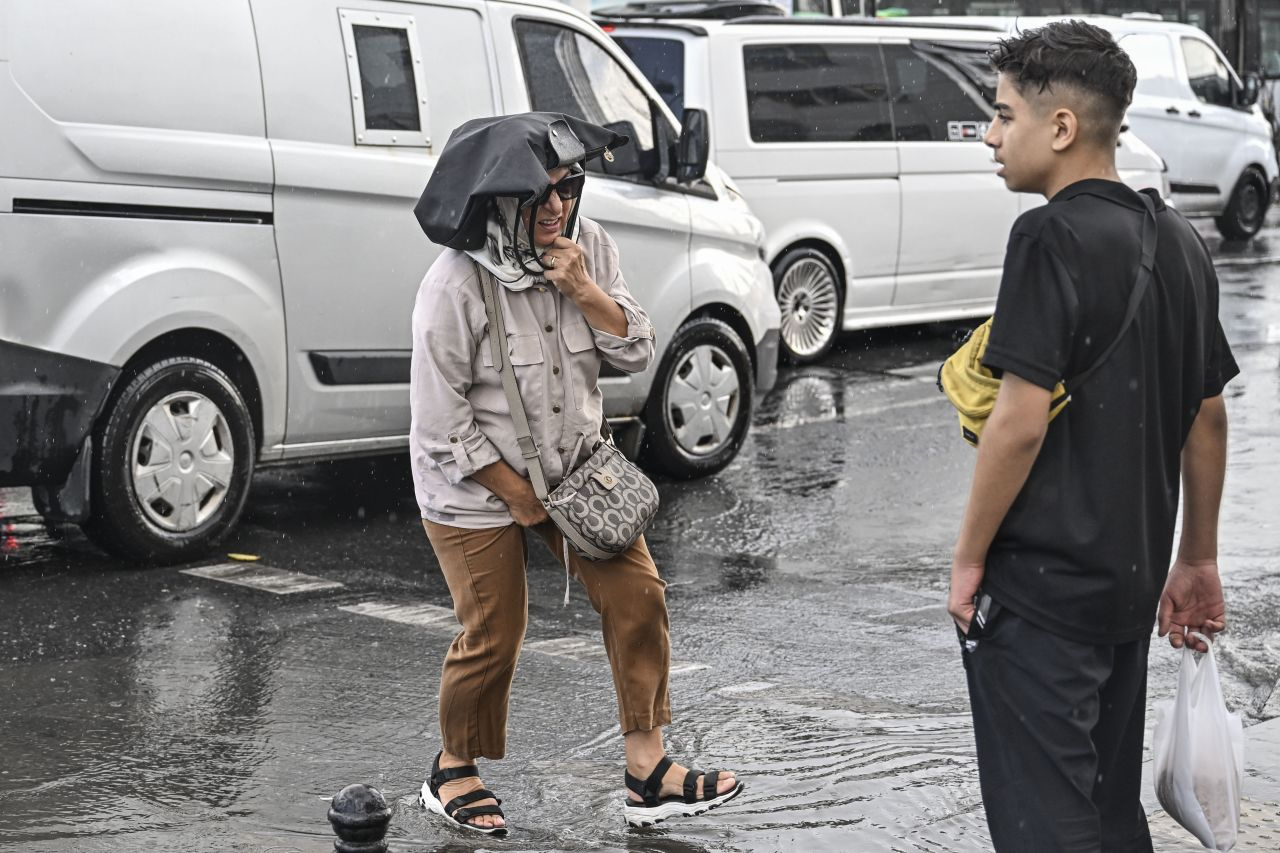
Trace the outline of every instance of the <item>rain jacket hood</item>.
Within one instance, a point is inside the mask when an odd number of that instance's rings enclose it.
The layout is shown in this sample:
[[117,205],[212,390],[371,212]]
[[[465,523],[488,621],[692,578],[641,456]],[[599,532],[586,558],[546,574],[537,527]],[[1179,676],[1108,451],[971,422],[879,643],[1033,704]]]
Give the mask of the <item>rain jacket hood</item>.
[[[497,276],[508,288],[523,289],[542,268],[526,234],[521,233],[520,210],[540,198],[550,185],[548,172],[559,167],[571,167],[571,172],[580,172],[582,163],[602,154],[611,159],[610,150],[628,144],[628,138],[592,123],[558,113],[534,112],[477,119],[464,123],[450,136],[414,212],[424,232],[433,242],[468,253]],[[566,235],[576,239],[578,205],[575,201],[566,229]]]

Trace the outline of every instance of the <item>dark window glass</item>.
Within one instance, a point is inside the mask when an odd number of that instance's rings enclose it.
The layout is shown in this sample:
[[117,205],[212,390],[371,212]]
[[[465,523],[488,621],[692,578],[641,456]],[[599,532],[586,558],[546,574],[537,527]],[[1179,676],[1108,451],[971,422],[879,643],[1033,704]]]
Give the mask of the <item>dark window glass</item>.
[[1233,97],[1230,74],[1225,64],[1215,51],[1206,43],[1194,38],[1182,38],[1181,43],[1191,89],[1198,99],[1205,103],[1222,106],[1233,106]]
[[405,29],[373,26],[354,25],[353,32],[360,74],[365,125],[367,130],[422,130],[408,34]]
[[887,141],[893,138],[884,66],[877,45],[821,44],[746,45],[744,55],[751,138],[757,142],[818,142]]
[[[652,107],[644,90],[604,48],[583,34],[565,27],[534,21],[518,21],[516,27],[532,108],[536,111],[558,112],[578,117],[628,135],[642,161],[648,155],[655,156]],[[590,171],[604,171],[599,157],[589,162],[586,167]]]
[[614,39],[650,82],[677,118],[683,115],[684,103],[684,72],[685,50],[683,42],[675,39],[668,39],[615,35]]
[[978,87],[954,62],[945,48],[917,46],[885,45],[883,49],[889,77],[895,135],[898,141],[981,141],[994,111]]

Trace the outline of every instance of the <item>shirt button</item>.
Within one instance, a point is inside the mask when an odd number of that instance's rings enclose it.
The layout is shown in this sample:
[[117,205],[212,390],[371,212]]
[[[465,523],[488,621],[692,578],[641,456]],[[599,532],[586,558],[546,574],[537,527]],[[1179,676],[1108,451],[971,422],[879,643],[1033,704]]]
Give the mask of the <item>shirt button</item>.
[[540,293],[544,293],[546,292],[546,288],[542,286],[540,286],[537,288]]
[[551,324],[547,324],[544,328],[545,328],[545,331],[549,333],[553,331],[553,327]]
[[552,409],[553,413],[558,414],[560,413],[561,409],[559,405],[554,405]]
[[553,366],[553,375],[558,375],[560,372],[560,368],[557,366]]
[[457,436],[451,436],[450,438],[450,442],[457,444],[459,440]]

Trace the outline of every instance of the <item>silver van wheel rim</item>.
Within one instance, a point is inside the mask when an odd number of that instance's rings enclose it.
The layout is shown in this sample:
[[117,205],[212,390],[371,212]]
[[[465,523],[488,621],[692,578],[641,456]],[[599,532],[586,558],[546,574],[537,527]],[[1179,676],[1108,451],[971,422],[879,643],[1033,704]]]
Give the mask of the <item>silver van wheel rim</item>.
[[730,443],[741,406],[741,386],[736,368],[726,352],[715,345],[706,344],[695,347],[680,359],[668,383],[666,413],[667,427],[681,449],[690,455],[703,456],[714,454]]
[[210,518],[224,502],[229,489],[235,462],[230,428],[225,417],[215,403],[200,393],[185,391],[168,395],[152,407],[142,420],[133,439],[130,458],[133,487],[138,504],[149,521],[163,530],[180,533],[194,530]]
[[807,258],[790,265],[783,276],[777,297],[781,313],[781,334],[790,351],[800,356],[811,356],[819,352],[830,340],[836,329],[838,298],[838,285],[828,267],[815,259]]

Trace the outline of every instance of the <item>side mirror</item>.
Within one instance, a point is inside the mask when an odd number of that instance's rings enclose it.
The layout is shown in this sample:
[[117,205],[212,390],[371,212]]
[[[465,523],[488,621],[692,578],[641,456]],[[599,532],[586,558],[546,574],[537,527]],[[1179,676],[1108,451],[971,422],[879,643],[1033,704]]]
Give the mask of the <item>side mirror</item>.
[[610,152],[614,158],[612,162],[604,158],[600,158],[599,162],[601,170],[605,175],[619,176],[634,175],[642,171],[638,146],[635,141],[636,137],[636,131],[632,123],[628,121],[623,121],[603,125],[608,129],[620,135],[626,136],[631,142],[615,151],[611,149]]
[[708,113],[703,109],[685,109],[682,118],[682,130],[677,146],[675,176],[678,182],[687,183],[699,180],[705,175],[709,158],[710,146]]
[[1258,74],[1250,72],[1244,75],[1242,88],[1239,90],[1237,98],[1237,105],[1241,107],[1247,108],[1251,107],[1257,103],[1261,92],[1261,80]]

